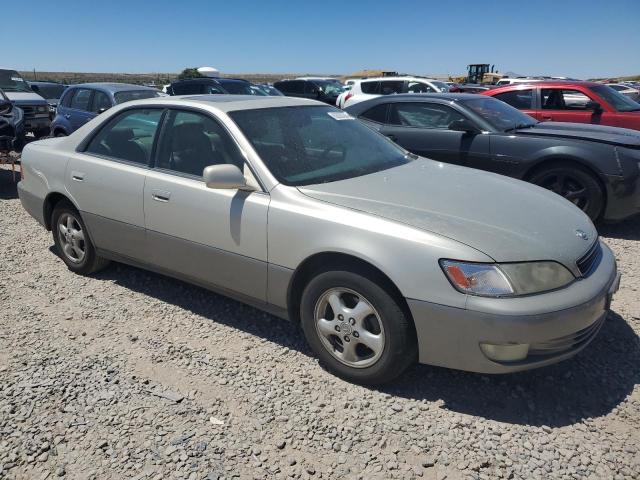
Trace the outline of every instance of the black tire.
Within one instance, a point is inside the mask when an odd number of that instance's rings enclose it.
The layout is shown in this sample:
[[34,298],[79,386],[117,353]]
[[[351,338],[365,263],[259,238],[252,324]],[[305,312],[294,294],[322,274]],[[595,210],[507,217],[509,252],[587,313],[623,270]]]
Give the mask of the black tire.
[[594,221],[598,220],[604,209],[606,201],[604,192],[596,176],[587,169],[570,162],[558,162],[540,169],[533,173],[529,179],[530,182],[557,193],[573,203],[580,208]]
[[[401,375],[409,366],[417,361],[417,343],[413,323],[390,293],[379,284],[365,277],[366,272],[338,271],[325,271],[315,276],[306,286],[301,297],[300,314],[303,331],[310,346],[329,370],[338,376],[353,383],[372,385],[387,383]],[[323,343],[316,327],[315,312],[318,302],[326,292],[337,288],[349,289],[362,295],[378,314],[384,330],[384,347],[380,356],[372,365],[360,368],[347,365],[338,360]]]
[[[70,202],[63,200],[56,204],[52,213],[52,219],[51,223],[53,238],[60,257],[71,271],[83,275],[91,274],[104,268],[110,263],[107,259],[97,256],[95,248],[91,240],[86,227],[79,213]],[[61,237],[59,223],[62,218],[68,218],[70,215],[80,227],[80,231],[84,234],[84,239],[82,242],[82,248],[84,251],[84,255],[82,259],[78,261],[74,261],[65,253]]]
[[36,140],[39,140],[44,138],[50,135],[50,129],[48,128],[44,129],[41,129],[34,131],[34,136]]
[[67,135],[64,131],[60,130],[59,130],[55,132],[54,136],[57,137],[66,137]]

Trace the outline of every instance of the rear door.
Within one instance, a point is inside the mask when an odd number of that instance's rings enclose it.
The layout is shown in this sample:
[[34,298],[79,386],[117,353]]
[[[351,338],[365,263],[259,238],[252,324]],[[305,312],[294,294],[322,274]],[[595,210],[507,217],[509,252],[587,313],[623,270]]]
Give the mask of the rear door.
[[600,103],[598,97],[592,97],[590,92],[585,89],[558,87],[542,87],[540,90],[540,100],[541,104],[540,117],[541,121],[569,122],[597,124],[616,126],[616,115],[605,111],[598,112],[586,108],[587,102],[592,101]]
[[485,160],[489,156],[490,148],[489,135],[475,134],[451,130],[448,128],[452,121],[467,119],[459,110],[443,104],[427,102],[390,102],[386,124],[380,127],[379,131],[403,147],[415,154],[436,160],[456,164],[473,166]]
[[232,137],[220,122],[205,112],[175,109],[168,112],[158,145],[155,166],[148,174],[144,188],[144,213],[147,239],[152,265],[204,285],[225,289],[266,302],[267,270],[267,216],[270,196],[260,189],[254,192],[208,188],[202,178],[204,167],[218,164],[234,164],[244,171],[246,177],[253,178],[243,155]]
[[71,125],[72,131],[76,130],[95,117],[95,113],[91,112],[91,105],[93,94],[93,90],[84,88],[78,88],[73,94],[68,107],[64,115]]
[[162,108],[138,108],[123,111],[101,128],[82,150],[71,154],[65,174],[65,185],[81,212],[94,243],[99,250],[120,255],[127,258],[142,261],[147,261],[144,228],[143,193],[145,178],[154,146],[154,140],[163,111]]

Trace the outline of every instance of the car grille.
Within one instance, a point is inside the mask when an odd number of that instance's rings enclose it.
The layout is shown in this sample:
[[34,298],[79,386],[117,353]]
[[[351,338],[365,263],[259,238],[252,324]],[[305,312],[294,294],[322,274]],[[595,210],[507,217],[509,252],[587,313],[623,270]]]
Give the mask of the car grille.
[[31,105],[19,104],[17,105],[24,113],[25,119],[30,119],[38,117],[47,117],[49,113],[48,106],[44,112],[38,112],[37,109],[40,105]]
[[565,336],[530,345],[529,356],[550,356],[559,355],[566,352],[580,348],[590,342],[595,336],[604,322],[607,314],[603,314],[599,319],[589,326],[574,333]]
[[577,261],[577,266],[579,270],[583,277],[587,277],[596,269],[599,264],[602,257],[602,248],[598,239],[596,241],[589,250],[586,254]]

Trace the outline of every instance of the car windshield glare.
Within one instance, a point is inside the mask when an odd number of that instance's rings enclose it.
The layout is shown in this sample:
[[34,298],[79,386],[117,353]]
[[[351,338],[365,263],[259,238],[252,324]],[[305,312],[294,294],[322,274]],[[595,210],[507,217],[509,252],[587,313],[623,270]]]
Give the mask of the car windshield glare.
[[285,185],[298,186],[331,182],[360,176],[406,164],[411,160],[403,149],[347,114],[332,107],[314,106],[299,106],[236,111],[229,113],[276,179]]
[[532,126],[538,123],[534,118],[499,100],[486,97],[460,101],[472,111],[481,117],[495,129],[501,131],[506,131],[518,128],[524,128]]
[[140,90],[122,91],[114,93],[115,103],[119,104],[130,101],[144,99],[153,98],[161,96],[159,91],[144,89],[146,90]]
[[0,70],[0,88],[6,92],[33,92],[33,91],[28,84],[16,71],[8,70]]
[[637,102],[615,90],[611,87],[607,85],[599,85],[592,87],[592,90],[601,97],[615,109],[620,112],[640,111],[640,103]]

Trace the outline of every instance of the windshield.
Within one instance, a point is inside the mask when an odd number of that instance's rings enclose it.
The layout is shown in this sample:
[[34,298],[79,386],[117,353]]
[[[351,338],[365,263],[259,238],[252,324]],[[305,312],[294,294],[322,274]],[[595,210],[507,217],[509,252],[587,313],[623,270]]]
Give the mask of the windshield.
[[276,179],[285,185],[298,186],[331,182],[360,176],[399,166],[411,161],[404,150],[344,112],[328,106],[305,106],[233,111],[230,116],[240,128]]
[[252,89],[251,83],[240,81],[227,81],[219,80],[219,82],[224,89],[230,94],[237,95],[257,95]]
[[607,85],[592,86],[591,89],[593,91],[608,103],[617,111],[621,112],[640,111],[640,104],[634,101],[630,98],[620,93]]
[[49,85],[33,85],[34,91],[46,99],[59,99],[64,91],[67,87],[64,85],[57,85],[53,84]]
[[516,128],[526,128],[534,125],[538,122],[530,116],[525,114],[508,104],[496,99],[484,97],[475,99],[461,101],[460,103],[467,107],[481,117],[497,130],[502,131],[507,131]]
[[33,92],[25,80],[14,70],[0,70],[0,88],[6,92]]
[[142,99],[154,98],[162,96],[161,92],[154,90],[145,90],[136,90],[116,92],[114,96],[116,104],[120,104],[125,102]]

